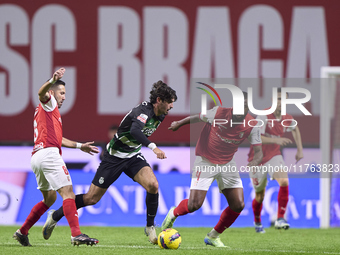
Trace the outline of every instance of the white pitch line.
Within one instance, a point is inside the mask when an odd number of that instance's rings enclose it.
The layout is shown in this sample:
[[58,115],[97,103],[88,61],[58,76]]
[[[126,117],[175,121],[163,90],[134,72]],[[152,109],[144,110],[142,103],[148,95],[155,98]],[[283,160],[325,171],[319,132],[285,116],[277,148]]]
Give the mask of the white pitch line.
[[[232,248],[228,247],[225,251],[232,251],[251,252],[255,252],[276,253],[291,253],[312,254],[319,254],[321,253],[320,252],[307,251],[287,250],[279,250],[257,249],[244,249]],[[97,246],[93,245],[93,247],[113,248],[117,248],[138,249],[160,249],[156,246],[151,246],[131,245],[133,246],[125,245],[104,245],[98,244]],[[205,247],[181,247],[178,249],[183,250],[203,250],[201,249],[213,250],[213,247],[207,247],[209,246]],[[61,244],[37,243],[36,243],[32,246],[57,246],[61,247],[65,246],[66,247],[71,245]],[[327,251],[323,252],[321,254],[340,255],[340,252],[325,252]],[[8,242],[6,243],[0,243],[0,245],[11,245],[16,244],[12,242]],[[219,248],[218,250],[224,250]]]
[[[270,253],[275,252],[275,253],[279,252],[284,253],[294,253],[316,254],[320,254],[320,252],[306,251],[278,250],[258,249],[245,249],[231,248],[229,247],[225,249],[228,251],[233,251],[252,252],[266,252]],[[155,248],[157,247],[143,246],[137,246],[119,245],[97,245],[101,247],[112,248]],[[182,247],[182,246],[178,249],[183,250],[198,250],[207,249],[211,250],[214,248],[209,246],[205,247]],[[324,252],[321,254],[340,254],[340,252]],[[224,250],[219,248],[218,250]]]

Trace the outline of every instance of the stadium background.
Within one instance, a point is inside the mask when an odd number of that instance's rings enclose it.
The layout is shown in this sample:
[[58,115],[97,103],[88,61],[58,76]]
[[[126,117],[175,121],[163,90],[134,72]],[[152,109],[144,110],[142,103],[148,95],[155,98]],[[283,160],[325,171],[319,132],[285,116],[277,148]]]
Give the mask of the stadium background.
[[[314,149],[313,153],[305,153],[306,164],[315,164],[315,154],[319,156],[319,112],[317,94],[319,87],[310,81],[314,78],[319,78],[321,66],[340,66],[337,26],[340,21],[338,13],[339,5],[338,1],[286,1],[282,2],[262,1],[162,1],[161,5],[158,1],[83,1],[81,6],[74,1],[37,1],[0,2],[0,140],[1,144],[0,195],[2,203],[0,207],[0,224],[21,223],[33,203],[40,200],[40,194],[35,192],[35,184],[29,169],[29,150],[21,145],[32,145],[33,135],[32,117],[35,107],[38,103],[37,90],[56,68],[62,66],[66,67],[67,99],[61,110],[63,121],[64,136],[77,141],[95,140],[98,145],[107,141],[107,129],[113,124],[117,124],[132,107],[147,99],[153,82],[162,79],[177,91],[179,98],[170,114],[152,137],[152,141],[164,146],[176,146],[174,151],[187,150],[190,141],[189,126],[174,134],[166,129],[170,123],[190,114],[190,78],[300,78],[303,82],[302,86],[310,89],[315,96],[306,107],[313,113],[312,117],[296,115],[302,134],[304,147]],[[82,224],[96,224],[93,219],[103,219],[97,224],[110,225],[144,225],[144,219],[132,204],[144,203],[143,194],[136,192],[138,186],[130,180],[123,178],[114,186],[119,194],[139,194],[138,199],[122,200],[120,204],[108,195],[105,201],[111,201],[111,206],[100,214],[95,214],[100,210],[85,209],[80,219]],[[319,189],[317,178],[293,178],[291,188],[300,217],[295,222],[293,215],[288,215],[293,227],[318,227]],[[175,194],[189,187],[189,175],[173,171],[168,175],[166,170],[160,168],[157,175],[166,206],[161,206],[156,220],[160,223],[168,208],[177,202]],[[76,191],[90,184],[96,164],[88,166],[85,170],[72,150],[64,150],[64,157],[70,157],[68,166],[72,171]],[[219,210],[225,206],[225,201],[216,199],[222,204],[210,204],[206,212],[201,211],[180,224],[188,226],[214,225],[218,218]],[[333,197],[332,210],[333,227],[338,224],[340,217],[339,197]],[[240,218],[234,226],[252,226],[252,218],[250,214]],[[251,193],[249,179],[244,178],[245,199],[249,204]],[[260,100],[266,87],[259,82],[256,86]],[[269,202],[272,211],[275,207],[275,194]],[[246,155],[247,148],[242,148],[239,155]],[[180,169],[187,173],[190,169],[181,165]],[[215,195],[214,190],[209,193],[208,200]],[[292,155],[290,147],[283,152]],[[269,225],[269,212],[264,218]],[[11,150],[9,145],[18,146]],[[153,154],[147,159],[153,161]],[[7,220],[10,214],[13,220]],[[178,160],[174,153],[173,160]],[[339,189],[334,184],[333,190]]]

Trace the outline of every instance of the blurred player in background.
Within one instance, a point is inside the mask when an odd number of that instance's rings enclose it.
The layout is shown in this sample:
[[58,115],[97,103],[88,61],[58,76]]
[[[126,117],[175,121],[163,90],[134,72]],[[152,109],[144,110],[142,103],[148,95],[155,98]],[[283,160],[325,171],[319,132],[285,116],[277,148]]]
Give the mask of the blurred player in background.
[[[284,217],[289,198],[289,188],[288,173],[282,170],[284,163],[280,148],[280,146],[284,146],[293,142],[288,138],[282,137],[285,132],[292,132],[297,148],[297,152],[295,157],[296,163],[303,158],[303,149],[300,132],[298,126],[294,126],[295,121],[291,115],[281,115],[281,87],[278,90],[278,96],[277,107],[274,113],[264,116],[258,116],[257,119],[263,120],[264,125],[260,128],[261,132],[263,156],[262,163],[263,166],[262,171],[253,172],[249,172],[255,192],[255,197],[252,203],[252,206],[254,214],[254,222],[256,233],[266,233],[261,222],[261,216],[262,204],[264,199],[267,182],[267,174],[269,174],[271,179],[275,179],[278,183],[280,187],[278,194],[278,204],[277,219],[275,222],[275,228],[288,230],[290,226]],[[251,145],[248,161],[253,161],[254,149]],[[270,171],[270,167],[280,167],[281,171],[278,172]],[[285,120],[284,125],[290,127],[285,127],[280,123]],[[265,167],[267,167],[268,171],[264,171]]]
[[[77,208],[95,204],[100,200],[107,190],[110,185],[116,181],[123,172],[132,179],[140,184],[147,192],[146,198],[147,216],[147,222],[145,230],[145,234],[149,237],[149,241],[153,244],[157,244],[157,237],[154,224],[154,219],[156,215],[158,207],[158,182],[150,166],[140,151],[143,145],[149,148],[156,154],[158,159],[166,159],[166,154],[147,138],[157,129],[168,113],[173,108],[173,104],[177,99],[176,92],[166,84],[161,81],[154,83],[150,95],[150,102],[145,101],[131,110],[123,119],[119,126],[118,131],[112,140],[107,144],[103,159],[96,173],[89,190],[86,194],[81,194],[76,196],[76,204]],[[56,211],[53,210],[49,211],[49,216],[45,224],[43,233],[45,240],[49,238],[57,222],[64,216],[62,206]]]
[[[111,125],[109,129],[108,130],[108,141],[111,141],[114,137],[118,130],[118,126],[116,125]],[[104,143],[106,144],[102,144],[104,145],[100,147],[102,147],[102,151],[100,155],[100,160],[103,160],[104,156],[104,153],[106,149],[106,145],[108,144]]]
[[110,127],[108,131],[108,137],[110,141],[113,139],[115,135],[118,131],[119,126],[115,125],[114,125],[110,126]]
[[98,153],[98,148],[91,145],[94,142],[89,142],[82,144],[64,138],[62,132],[62,123],[59,109],[62,105],[65,99],[66,90],[65,89],[65,83],[60,79],[64,76],[65,69],[61,68],[54,73],[52,78],[43,84],[38,93],[40,102],[35,111],[34,118],[34,146],[31,161],[31,165],[36,177],[38,188],[42,192],[43,200],[34,206],[21,228],[16,231],[13,236],[22,246],[31,246],[27,237],[29,229],[33,226],[55,201],[57,197],[56,190],[62,196],[65,215],[71,229],[71,243],[75,245],[84,244],[88,244],[92,245],[98,243],[97,239],[91,238],[80,232],[77,209],[75,203],[75,194],[73,193],[72,182],[70,175],[61,156],[61,146],[72,148],[77,148],[92,155],[92,153]]
[[107,139],[106,143],[102,143],[100,144],[101,150],[102,148],[100,155],[99,153],[99,157],[95,157],[84,166],[82,170],[85,172],[93,172],[95,173],[101,161],[103,160],[104,156],[104,151],[105,153],[107,143],[112,140],[114,136],[117,132],[118,131],[118,127],[117,125],[114,125],[110,126],[107,133],[108,137],[108,141]]
[[[174,131],[178,130],[183,125],[195,123],[202,121],[205,123],[196,146],[196,159],[194,165],[194,172],[192,173],[189,199],[182,200],[177,207],[172,207],[168,213],[162,224],[162,229],[172,228],[173,224],[177,217],[191,213],[197,210],[202,206],[208,190],[214,180],[216,179],[221,193],[226,197],[229,206],[223,211],[217,224],[206,236],[204,241],[207,245],[211,245],[217,247],[226,247],[218,237],[225,229],[230,227],[240,214],[244,207],[244,199],[242,182],[234,160],[234,155],[238,149],[239,145],[247,138],[254,147],[255,153],[253,160],[248,163],[248,167],[257,166],[261,161],[262,157],[261,140],[259,128],[249,126],[248,121],[254,118],[248,112],[247,98],[244,101],[245,115],[233,115],[233,108],[228,108],[216,107],[207,111],[206,115],[199,114],[187,117],[179,121],[172,122],[169,128]],[[206,169],[218,166],[225,169],[220,171],[217,170],[207,174]],[[226,124],[215,124],[214,120],[228,120]],[[241,124],[234,124],[245,121],[245,125]]]

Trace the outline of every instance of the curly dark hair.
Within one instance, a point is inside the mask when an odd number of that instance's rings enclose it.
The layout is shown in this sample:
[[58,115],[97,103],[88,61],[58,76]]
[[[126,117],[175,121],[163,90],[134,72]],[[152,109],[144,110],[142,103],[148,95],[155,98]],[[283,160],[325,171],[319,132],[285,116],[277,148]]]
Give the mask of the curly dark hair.
[[152,89],[150,92],[150,103],[153,104],[157,102],[157,97],[159,97],[162,101],[166,101],[168,103],[172,103],[172,102],[177,100],[177,98],[176,91],[174,90],[165,83],[163,81],[159,80],[159,81],[153,84]]

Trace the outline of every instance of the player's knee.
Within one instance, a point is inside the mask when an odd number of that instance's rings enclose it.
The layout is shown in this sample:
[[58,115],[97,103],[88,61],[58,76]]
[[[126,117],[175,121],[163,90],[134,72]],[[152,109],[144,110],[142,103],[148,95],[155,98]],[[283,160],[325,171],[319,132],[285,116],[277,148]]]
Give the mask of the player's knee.
[[92,205],[94,205],[101,199],[95,196],[97,195],[93,195],[92,193],[87,193],[83,195],[83,201],[85,206]]
[[54,203],[57,199],[57,195],[56,192],[52,193],[51,198],[52,205],[53,203],[54,205]]
[[262,203],[264,199],[264,193],[260,192],[261,193],[256,193],[255,198],[255,199],[258,203]]
[[230,204],[230,208],[235,212],[239,213],[243,210],[245,206],[244,201],[240,201],[236,203],[231,206]]
[[189,201],[188,204],[188,209],[191,213],[192,212],[196,211],[201,208],[202,204],[203,203],[197,200],[195,201]]
[[100,198],[93,196],[94,197],[90,197],[86,199],[86,202],[85,200],[84,198],[84,203],[87,205],[94,205],[99,202]]
[[289,181],[288,178],[280,178],[282,179],[278,179],[279,185],[283,187],[288,186],[289,185]]
[[159,185],[157,180],[149,182],[146,189],[148,193],[155,194],[159,193],[158,192]]
[[44,198],[43,202],[45,203],[47,207],[51,207],[55,202],[57,198],[57,196],[55,192],[54,193],[52,192],[45,198]]
[[259,203],[263,203],[264,199],[264,196],[260,196],[255,200]]
[[240,201],[240,202],[237,208],[237,211],[240,212],[244,209],[245,205],[244,201]]

